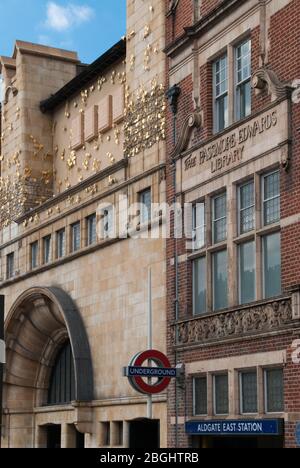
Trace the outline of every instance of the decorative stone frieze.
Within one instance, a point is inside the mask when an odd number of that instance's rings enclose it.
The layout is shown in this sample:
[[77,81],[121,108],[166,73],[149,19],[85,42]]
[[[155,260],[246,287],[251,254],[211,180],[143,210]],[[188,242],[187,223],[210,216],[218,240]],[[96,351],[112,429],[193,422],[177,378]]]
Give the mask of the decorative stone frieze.
[[286,298],[279,300],[255,305],[251,307],[224,312],[209,316],[200,317],[187,321],[178,324],[177,341],[175,344],[175,326],[174,329],[174,344],[181,346],[199,345],[252,335],[262,334],[280,330],[292,324],[293,319],[291,298]]
[[283,98],[287,97],[291,94],[294,89],[291,85],[287,83],[281,82],[277,75],[272,69],[267,67],[263,67],[256,71],[252,76],[252,87],[256,90],[257,94],[260,94],[266,90],[271,97],[272,101]]

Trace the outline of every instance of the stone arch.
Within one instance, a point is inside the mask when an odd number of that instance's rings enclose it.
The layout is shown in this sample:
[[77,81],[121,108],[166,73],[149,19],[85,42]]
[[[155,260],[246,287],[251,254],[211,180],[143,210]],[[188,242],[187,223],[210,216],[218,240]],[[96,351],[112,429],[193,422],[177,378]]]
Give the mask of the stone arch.
[[19,410],[21,402],[22,410],[31,410],[35,407],[45,405],[51,371],[58,352],[64,343],[69,339],[71,344],[73,356],[75,373],[75,388],[76,402],[85,403],[93,401],[93,375],[91,354],[87,336],[79,311],[70,296],[60,289],[55,287],[35,287],[26,291],[16,300],[7,316],[5,330],[7,353],[7,360],[5,374],[5,384],[4,407],[10,410]]

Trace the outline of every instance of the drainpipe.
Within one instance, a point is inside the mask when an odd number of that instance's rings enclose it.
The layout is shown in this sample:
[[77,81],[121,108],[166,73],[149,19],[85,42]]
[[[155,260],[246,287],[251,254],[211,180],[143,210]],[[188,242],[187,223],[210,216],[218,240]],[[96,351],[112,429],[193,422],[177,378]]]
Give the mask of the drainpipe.
[[4,332],[4,296],[0,294],[0,447],[1,449],[2,427],[2,420],[3,402],[2,397],[3,399],[3,369],[5,361],[5,353]]
[[[176,84],[168,90],[166,94],[169,102],[173,117],[173,146],[175,146],[177,141],[177,122],[178,100],[181,93],[181,88]],[[175,236],[174,251],[175,277],[175,294],[174,309],[175,321],[177,322],[179,318],[179,279],[178,256],[178,241],[177,236]],[[177,381],[176,379],[175,384],[175,417],[176,421],[175,430],[175,437],[176,449],[178,446],[178,417],[179,407]],[[176,161],[171,161],[174,165],[173,190],[174,188],[174,206],[176,206]],[[175,341],[177,341],[177,326],[176,324],[175,337]],[[177,352],[175,352],[175,365],[177,365]]]

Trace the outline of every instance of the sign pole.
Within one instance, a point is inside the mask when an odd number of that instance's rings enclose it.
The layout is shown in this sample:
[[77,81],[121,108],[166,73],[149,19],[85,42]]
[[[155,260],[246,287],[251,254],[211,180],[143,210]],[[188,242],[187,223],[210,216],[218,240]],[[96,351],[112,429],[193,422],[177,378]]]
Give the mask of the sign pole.
[[[148,274],[148,349],[151,350],[153,346],[152,329],[152,274],[151,267],[149,267]],[[147,400],[147,418],[152,420],[153,416],[153,412],[152,395],[148,395]],[[149,360],[148,363],[149,367],[151,367],[151,360]],[[151,378],[149,378],[147,383],[151,384]]]
[[0,294],[0,447],[1,449],[2,427],[2,418],[3,404],[2,400],[3,396],[3,368],[5,361],[5,353],[4,332],[4,296]]

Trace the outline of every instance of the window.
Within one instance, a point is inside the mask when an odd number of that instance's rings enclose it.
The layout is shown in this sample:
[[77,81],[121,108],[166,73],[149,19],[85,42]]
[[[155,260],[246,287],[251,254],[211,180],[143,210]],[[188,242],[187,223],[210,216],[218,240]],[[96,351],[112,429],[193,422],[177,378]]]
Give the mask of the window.
[[13,252],[9,254],[8,254],[6,258],[6,275],[7,279],[12,279],[15,273],[14,260],[14,252]]
[[101,446],[106,447],[110,446],[111,442],[110,433],[110,422],[102,422],[100,423],[101,427],[101,442],[100,440]]
[[205,377],[198,377],[193,379],[193,390],[194,412],[194,416],[200,416],[207,415],[208,410],[207,407],[207,378]]
[[280,219],[280,180],[279,171],[263,176],[263,224],[266,226],[278,222]]
[[264,294],[264,298],[269,298],[281,295],[281,244],[280,233],[276,233],[263,237],[263,276]]
[[255,182],[251,181],[239,187],[239,233],[242,234],[246,233],[255,229],[255,206],[254,187],[254,183]]
[[72,252],[75,252],[79,250],[81,246],[80,226],[80,222],[77,222],[71,226],[71,242]]
[[66,252],[65,239],[65,229],[61,229],[63,230],[59,230],[56,234],[57,250],[57,258],[59,259],[64,257]]
[[46,264],[50,263],[51,259],[51,236],[49,235],[43,239],[43,263]]
[[105,239],[112,238],[114,234],[114,210],[113,206],[109,206],[104,210],[103,215],[103,238]]
[[229,405],[228,382],[228,374],[221,374],[219,375],[215,375],[213,381],[214,379],[214,411],[216,415],[225,415],[229,413]]
[[225,250],[213,254],[212,258],[213,260],[212,264],[213,268],[213,306],[214,312],[228,307],[228,284],[227,261],[227,251]]
[[226,193],[218,196],[213,199],[213,242],[218,243],[226,240],[227,236],[227,200]]
[[33,243],[32,243],[30,247],[31,249],[31,269],[35,269],[38,265],[38,243],[37,241]]
[[145,190],[139,194],[139,203],[141,204],[140,221],[141,224],[145,224],[149,222],[151,218],[151,189],[146,189],[148,190]]
[[284,411],[284,394],[283,373],[283,369],[270,369],[265,371],[265,397],[266,413],[279,413]]
[[206,257],[202,257],[193,261],[193,311],[194,315],[198,315],[206,313]]
[[239,120],[251,114],[251,40],[247,40],[239,45],[235,50],[235,74],[236,90],[235,94],[236,106],[236,119]]
[[257,371],[252,371],[250,372],[244,372],[240,373],[240,392],[241,414],[253,414],[258,412],[258,402],[257,379]]
[[240,304],[246,304],[251,302],[255,300],[256,295],[255,278],[255,243],[256,242],[252,241],[247,243],[241,244],[239,247],[239,288]]
[[119,447],[123,446],[123,423],[122,421],[112,422],[114,430],[113,431],[113,446],[117,446]]
[[198,250],[204,247],[206,242],[205,239],[205,227],[206,229],[205,220],[205,204],[203,203],[197,203],[197,204],[193,206],[193,239],[194,245],[193,243],[194,250]]
[[95,244],[97,239],[97,234],[96,230],[97,226],[96,218],[96,214],[93,214],[87,218],[87,245],[90,245],[88,246]]
[[214,127],[215,133],[224,130],[228,125],[228,62],[227,55],[225,55],[213,63],[213,76],[214,98]]
[[63,348],[59,354],[54,364],[50,380],[50,384],[48,392],[48,398],[47,405],[58,405],[71,403],[71,401],[74,401],[76,397],[75,392],[75,378],[73,358],[71,346],[69,341]]

